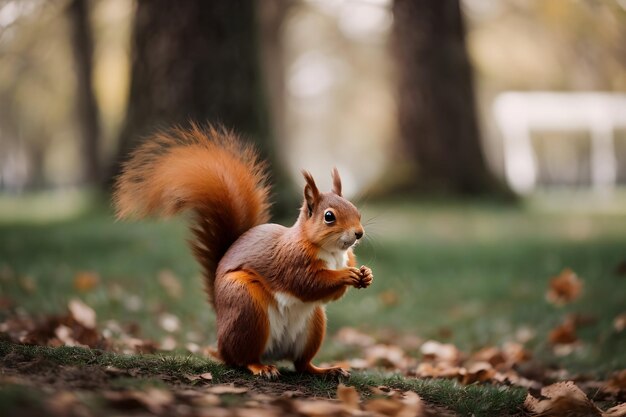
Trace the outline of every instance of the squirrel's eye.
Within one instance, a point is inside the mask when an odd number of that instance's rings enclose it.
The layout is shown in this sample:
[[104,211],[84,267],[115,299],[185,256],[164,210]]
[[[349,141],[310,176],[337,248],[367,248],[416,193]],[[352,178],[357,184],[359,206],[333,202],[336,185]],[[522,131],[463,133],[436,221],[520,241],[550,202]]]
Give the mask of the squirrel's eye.
[[329,210],[324,213],[324,219],[325,223],[329,224],[335,222],[336,219],[334,214],[330,211]]

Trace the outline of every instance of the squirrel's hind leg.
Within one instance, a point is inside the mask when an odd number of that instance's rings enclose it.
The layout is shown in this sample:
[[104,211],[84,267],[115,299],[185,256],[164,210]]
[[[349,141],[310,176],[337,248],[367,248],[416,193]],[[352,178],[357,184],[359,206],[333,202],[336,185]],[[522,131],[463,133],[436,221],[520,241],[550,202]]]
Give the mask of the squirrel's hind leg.
[[321,345],[325,335],[326,327],[326,316],[322,306],[317,306],[310,319],[308,327],[309,334],[307,342],[300,357],[294,360],[295,371],[316,375],[328,376],[334,378],[342,377],[347,378],[351,375],[346,369],[339,367],[322,368],[314,365],[310,362],[317,353]]
[[260,360],[265,349],[270,331],[268,313],[268,306],[272,301],[271,295],[265,287],[263,279],[252,271],[232,271],[223,276],[217,283],[216,288],[215,305],[217,316],[218,353],[227,365],[245,367],[255,375],[272,379],[279,376],[279,371],[275,366],[262,364]]

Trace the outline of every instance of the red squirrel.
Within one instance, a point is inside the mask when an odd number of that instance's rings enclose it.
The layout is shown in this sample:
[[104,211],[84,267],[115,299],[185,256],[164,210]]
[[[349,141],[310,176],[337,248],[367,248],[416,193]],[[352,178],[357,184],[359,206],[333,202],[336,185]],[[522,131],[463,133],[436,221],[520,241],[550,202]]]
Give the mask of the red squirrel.
[[373,282],[372,270],[364,265],[357,269],[353,248],[364,233],[360,213],[354,205],[342,196],[342,183],[336,167],[332,172],[332,192],[319,192],[311,173],[302,171],[306,183],[303,202],[296,223],[290,227],[269,223],[269,190],[266,166],[252,146],[245,144],[233,133],[222,128],[192,126],[188,129],[179,128],[157,134],[132,153],[116,183],[113,197],[118,218],[159,214],[167,216],[186,210],[192,210],[191,229],[195,238],[191,243],[194,255],[203,268],[206,292],[216,314],[217,334],[217,356],[228,365],[248,368],[253,374],[271,378],[279,377],[278,368],[263,361],[287,359],[293,361],[296,371],[318,375],[349,376],[348,370],[338,367],[321,368],[310,363],[322,344],[326,329],[325,303],[339,299],[349,287],[366,288]]

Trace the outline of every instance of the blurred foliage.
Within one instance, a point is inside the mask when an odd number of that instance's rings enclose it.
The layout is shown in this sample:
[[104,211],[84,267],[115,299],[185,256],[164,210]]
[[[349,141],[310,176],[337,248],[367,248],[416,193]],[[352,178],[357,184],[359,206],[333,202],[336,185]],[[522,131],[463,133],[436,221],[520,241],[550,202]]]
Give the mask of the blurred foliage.
[[[303,166],[315,172],[325,172],[334,162],[345,172],[346,188],[355,193],[368,187],[382,176],[404,171],[391,156],[397,137],[393,88],[396,75],[390,58],[388,37],[393,23],[389,1],[370,2],[360,1],[302,0],[291,2],[276,36],[284,40],[285,108],[283,142],[279,150],[290,172],[295,173]],[[470,56],[478,75],[478,99],[486,128],[484,146],[491,165],[497,169],[501,164],[499,133],[492,127],[490,106],[495,95],[502,90],[626,90],[626,10],[623,1],[567,0],[560,1],[510,0],[495,2],[464,0],[462,4],[469,27],[468,40]],[[68,1],[20,0],[0,0],[0,189],[20,190],[25,187],[75,185],[80,177],[80,150],[75,107],[75,82],[65,9]],[[95,68],[93,82],[100,109],[104,137],[101,146],[103,160],[110,160],[115,153],[121,123],[125,114],[129,83],[130,30],[135,8],[132,0],[91,0],[91,20],[95,44]],[[368,170],[362,170],[363,161],[367,161]]]

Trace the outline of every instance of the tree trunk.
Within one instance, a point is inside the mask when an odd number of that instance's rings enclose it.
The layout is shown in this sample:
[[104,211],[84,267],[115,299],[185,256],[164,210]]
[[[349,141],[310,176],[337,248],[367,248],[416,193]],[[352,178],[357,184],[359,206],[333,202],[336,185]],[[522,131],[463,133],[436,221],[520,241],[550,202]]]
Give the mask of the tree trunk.
[[417,174],[411,181],[410,186],[421,190],[462,194],[476,194],[504,190],[488,171],[481,149],[480,133],[477,123],[472,73],[466,50],[464,25],[458,0],[394,0],[393,6],[394,20],[394,43],[399,75],[399,124],[404,153],[416,164]]
[[84,166],[84,179],[87,183],[95,184],[99,182],[101,174],[100,151],[100,124],[97,104],[93,90],[92,82],[93,62],[93,43],[91,34],[87,0],[71,0],[67,8],[67,12],[71,29],[71,36],[77,81],[76,98],[77,111],[83,151],[82,155]]
[[153,131],[177,124],[185,125],[188,121],[219,123],[240,133],[255,142],[264,156],[272,155],[271,133],[258,56],[257,31],[254,0],[209,1],[203,0],[189,0],[178,2],[167,0],[138,1],[133,28],[131,82],[126,121],[121,134],[119,150],[114,173],[119,172],[119,162],[125,159],[132,148]]

